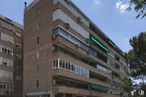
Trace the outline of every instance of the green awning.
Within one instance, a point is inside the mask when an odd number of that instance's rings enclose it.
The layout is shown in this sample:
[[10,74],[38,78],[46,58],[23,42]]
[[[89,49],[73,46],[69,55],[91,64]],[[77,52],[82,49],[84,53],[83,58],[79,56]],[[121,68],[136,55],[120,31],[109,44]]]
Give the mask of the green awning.
[[105,51],[108,52],[109,50],[104,44],[95,37],[94,36],[90,34],[90,40],[97,44],[99,46]]
[[109,91],[109,88],[101,85],[95,84],[91,84],[91,88],[92,88],[96,90],[107,92]]

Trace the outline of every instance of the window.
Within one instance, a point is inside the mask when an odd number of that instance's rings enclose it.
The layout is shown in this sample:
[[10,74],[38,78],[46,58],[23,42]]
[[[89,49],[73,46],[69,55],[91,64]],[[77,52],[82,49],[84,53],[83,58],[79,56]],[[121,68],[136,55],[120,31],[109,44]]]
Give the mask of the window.
[[91,48],[90,47],[89,52],[90,54],[96,57],[97,57],[97,51]]
[[0,77],[6,78],[13,79],[13,72],[2,70],[0,70]]
[[6,87],[6,84],[3,84],[3,88],[5,91]]
[[1,32],[0,38],[1,40],[9,42],[14,44],[14,37],[5,33]]
[[2,65],[13,67],[13,60],[12,60],[5,58],[1,58],[0,63],[2,63]]
[[64,67],[62,63],[62,60],[60,60],[59,64],[61,68],[65,68]]
[[59,28],[58,30],[60,35],[67,39],[69,39],[69,34],[63,30]]
[[37,80],[36,82],[36,86],[38,89],[39,85],[39,80]]
[[103,61],[107,63],[107,57],[102,54],[96,50],[92,48],[90,48],[89,51],[90,54],[96,57],[97,57]]
[[[15,31],[15,27],[11,24],[9,24],[9,23],[4,21],[0,21],[1,23],[0,22],[1,25],[0,26],[12,31]],[[10,19],[11,22],[10,18],[9,20],[7,18],[8,22]]]
[[98,52],[98,58],[107,63],[107,57]]
[[68,69],[69,63],[67,62],[66,61],[65,68],[67,71]]
[[87,76],[86,75],[87,70],[83,68],[81,70],[81,75]]
[[72,69],[70,70],[74,72],[75,70],[75,67],[72,63],[71,67]]
[[8,62],[2,62],[2,65],[3,63],[6,67],[7,63]]
[[59,68],[58,64],[58,60],[56,60],[58,59],[54,60],[54,68]]
[[117,55],[115,55],[115,59],[118,61],[120,61],[120,57]]
[[41,15],[40,14],[40,10],[41,9],[37,8],[37,16]]
[[22,59],[21,55],[17,54],[15,55],[17,60],[21,60]]
[[2,45],[0,45],[0,49],[1,47],[0,51],[1,51],[6,54],[14,56],[13,55],[13,49],[9,47]]
[[[4,92],[2,93],[11,92],[13,91],[13,85],[12,84],[0,83],[0,89],[1,93]],[[2,90],[2,91],[1,92],[1,90]]]
[[116,64],[115,63],[115,68],[119,70],[120,69],[120,65]]
[[112,60],[108,60],[108,64],[114,66],[115,66],[115,64]]
[[22,48],[21,45],[22,44],[16,43],[16,48]]
[[71,70],[71,64],[69,64],[68,69]]
[[108,73],[108,68],[105,67],[100,65],[101,64],[97,63],[97,69],[104,73]]
[[121,59],[119,60],[122,65],[126,65],[126,61],[125,61]]
[[0,89],[2,89],[2,87],[3,87],[1,83],[0,84]]
[[62,64],[63,68],[66,68],[66,65],[64,61],[62,61]]
[[58,28],[54,30],[54,35],[57,36],[58,34],[66,39],[76,45],[77,45],[82,49],[86,51],[88,51],[88,46],[87,46],[82,42],[74,36],[64,30],[60,28]]
[[70,35],[69,40],[73,43],[77,45],[78,41],[76,38]]
[[[55,59],[53,63],[54,69],[59,68],[63,68],[61,69],[67,70],[73,72],[82,76],[89,77],[89,70],[77,65],[71,63],[63,60],[61,59],[56,59],[56,61]],[[58,67],[58,63],[59,61],[59,65]]]
[[115,58],[115,54],[111,51],[109,49],[108,55],[112,57],[113,58]]
[[17,75],[15,78],[15,79],[20,81],[21,80],[22,80],[21,76]]
[[39,72],[39,65],[37,65],[36,68],[37,68],[37,72]]
[[36,57],[39,58],[39,52],[37,50],[37,54]]
[[16,36],[21,37],[22,37],[22,34],[20,32],[16,32]]
[[76,66],[77,70],[77,73],[80,74],[80,69],[81,71],[80,66]]
[[79,47],[86,51],[88,51],[88,47],[86,45],[79,41],[78,44]]
[[37,36],[37,44],[39,44],[40,40],[39,36],[38,38]]
[[90,71],[89,73],[89,77],[93,79],[95,79],[103,82],[107,82],[107,77],[102,76],[97,73]]
[[39,24],[37,24],[36,27],[37,30],[39,30]]

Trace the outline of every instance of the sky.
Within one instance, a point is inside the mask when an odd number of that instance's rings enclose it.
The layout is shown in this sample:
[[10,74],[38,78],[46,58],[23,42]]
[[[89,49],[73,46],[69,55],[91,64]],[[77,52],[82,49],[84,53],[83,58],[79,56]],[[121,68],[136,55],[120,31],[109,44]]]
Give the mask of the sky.
[[[136,19],[136,17],[137,13],[134,10],[130,11],[126,11],[126,8],[129,6],[128,0],[72,0],[92,21],[109,37],[110,37],[112,41],[116,43],[124,52],[128,52],[131,48],[130,44],[129,43],[129,39],[136,35],[137,35],[141,32],[142,32],[146,31],[146,18],[142,19]],[[28,4],[34,0],[1,0],[0,7],[0,15],[6,16],[7,17],[23,25],[23,16],[24,6],[24,2],[27,2]]]

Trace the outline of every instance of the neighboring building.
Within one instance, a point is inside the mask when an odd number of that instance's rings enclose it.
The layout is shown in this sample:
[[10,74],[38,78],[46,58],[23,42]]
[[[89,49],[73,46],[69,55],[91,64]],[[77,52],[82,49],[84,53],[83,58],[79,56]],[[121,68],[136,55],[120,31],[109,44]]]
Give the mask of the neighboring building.
[[25,8],[24,19],[24,47],[23,51],[24,55],[23,58],[24,66],[23,70],[24,70],[23,76],[24,80],[23,88],[24,96],[27,97],[127,97],[127,92],[123,88],[124,84],[122,79],[128,78],[127,73],[128,72],[127,65],[124,58],[125,55],[102,31],[86,16],[69,0],[35,0],[29,5]]
[[145,94],[146,90],[146,83],[144,82],[140,82],[139,84],[133,85],[135,86],[133,91],[131,92],[132,96],[133,97],[138,97],[143,96],[141,97],[146,97],[146,92]]
[[15,97],[20,97],[22,94],[22,75],[23,71],[22,70],[23,66],[22,65],[23,61],[22,63],[22,39],[23,27],[15,22],[3,16],[0,16],[0,97],[11,97],[9,96],[15,94]]

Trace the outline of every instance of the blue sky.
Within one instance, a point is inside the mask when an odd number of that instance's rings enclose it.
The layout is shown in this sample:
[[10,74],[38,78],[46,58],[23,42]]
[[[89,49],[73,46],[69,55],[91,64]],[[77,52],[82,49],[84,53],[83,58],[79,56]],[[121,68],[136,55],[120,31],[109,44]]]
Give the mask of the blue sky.
[[[126,50],[126,52],[131,49],[130,45],[129,44],[129,39],[134,36],[139,34],[139,32],[141,32],[146,31],[146,18],[142,19],[135,19],[136,15],[135,11],[131,11],[129,12],[125,11],[126,7],[128,7],[128,2],[125,2],[128,0],[71,0],[92,20],[104,33],[105,33],[125,52]],[[0,4],[0,14],[5,16],[21,24],[23,24],[23,17],[24,3],[25,1],[29,3],[33,1],[34,0],[2,0]]]

